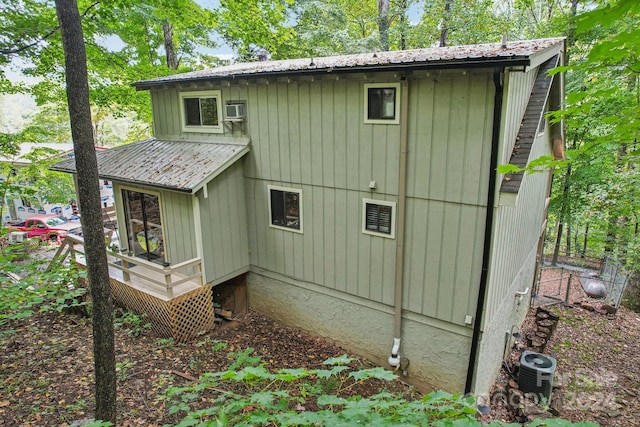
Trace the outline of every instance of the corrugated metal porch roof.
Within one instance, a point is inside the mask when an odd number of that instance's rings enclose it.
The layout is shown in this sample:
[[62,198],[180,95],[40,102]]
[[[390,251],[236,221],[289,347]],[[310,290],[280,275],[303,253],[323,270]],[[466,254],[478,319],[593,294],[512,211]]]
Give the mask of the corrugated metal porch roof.
[[375,52],[325,57],[241,63],[156,78],[137,82],[133,84],[138,90],[148,89],[152,87],[178,83],[280,75],[366,71],[392,70],[396,68],[430,68],[483,66],[488,67],[499,65],[507,66],[528,65],[531,57],[553,46],[563,43],[564,38],[550,38],[546,39],[507,42],[505,46],[500,43],[455,46],[383,52]]
[[[108,150],[97,152],[98,170],[100,178],[121,182],[166,189],[180,192],[195,193],[249,151],[249,139],[233,139],[220,137],[212,141],[203,142],[169,141],[154,138],[117,147]],[[74,158],[53,165],[52,170],[77,174]]]

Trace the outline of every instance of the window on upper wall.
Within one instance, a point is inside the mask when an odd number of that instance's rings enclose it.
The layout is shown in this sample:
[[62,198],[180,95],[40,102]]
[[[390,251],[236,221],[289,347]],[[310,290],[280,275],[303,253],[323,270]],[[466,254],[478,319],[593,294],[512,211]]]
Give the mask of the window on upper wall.
[[391,238],[395,238],[395,213],[396,203],[378,200],[368,199],[364,198],[363,201],[363,226],[362,233]]
[[182,120],[182,130],[185,132],[196,132],[223,133],[222,113],[221,92],[215,90],[213,91],[185,92],[180,92],[180,104]]
[[364,109],[365,113],[364,122],[374,124],[399,124],[399,107],[400,83],[375,83],[364,85],[365,94],[364,98],[365,102]]
[[302,190],[268,185],[269,195],[269,203],[270,227],[285,229],[291,231],[302,233]]

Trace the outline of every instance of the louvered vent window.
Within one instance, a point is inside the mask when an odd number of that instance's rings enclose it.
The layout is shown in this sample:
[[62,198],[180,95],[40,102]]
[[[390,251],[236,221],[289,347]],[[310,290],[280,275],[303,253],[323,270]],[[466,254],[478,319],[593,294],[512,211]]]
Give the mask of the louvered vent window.
[[363,232],[367,234],[379,235],[385,237],[394,238],[395,224],[395,203],[377,200],[363,199]]

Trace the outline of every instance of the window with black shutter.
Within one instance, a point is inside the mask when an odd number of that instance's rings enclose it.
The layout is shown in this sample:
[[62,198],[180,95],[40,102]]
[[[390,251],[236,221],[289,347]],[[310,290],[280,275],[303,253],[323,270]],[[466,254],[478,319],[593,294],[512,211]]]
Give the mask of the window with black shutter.
[[394,238],[394,233],[395,229],[394,224],[394,217],[395,203],[368,199],[363,199],[363,232],[368,234],[381,235],[384,237]]

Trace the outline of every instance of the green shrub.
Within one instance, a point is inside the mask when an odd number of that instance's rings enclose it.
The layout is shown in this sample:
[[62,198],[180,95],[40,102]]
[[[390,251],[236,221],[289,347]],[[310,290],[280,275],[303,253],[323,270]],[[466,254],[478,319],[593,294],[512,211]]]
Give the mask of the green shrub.
[[[177,427],[192,426],[351,426],[355,425],[388,427],[417,426],[471,426],[478,427],[482,424],[476,418],[475,398],[438,391],[425,395],[422,399],[411,401],[400,396],[386,392],[381,392],[369,397],[354,396],[342,397],[349,388],[373,379],[387,381],[397,379],[394,374],[382,368],[375,368],[354,370],[349,365],[352,360],[345,355],[324,361],[326,369],[282,369],[272,374],[263,366],[246,365],[240,369],[204,374],[197,384],[185,387],[171,387],[162,398],[166,401],[170,414],[185,414]],[[530,426],[558,427],[575,425],[565,420],[546,420],[532,422]],[[244,393],[227,391],[229,383],[241,383]],[[203,409],[193,409],[193,405],[207,398],[208,406]],[[519,425],[494,422],[492,426]],[[589,423],[580,423],[575,426],[596,426]],[[304,390],[304,393],[292,394],[292,390]],[[328,389],[326,383],[333,383]],[[332,394],[324,394],[332,389]]]
[[0,326],[8,321],[27,317],[37,311],[43,312],[50,311],[64,311],[72,309],[77,309],[86,314],[87,306],[85,299],[86,289],[79,285],[79,279],[86,277],[84,271],[80,271],[72,265],[52,264],[50,269],[46,271],[49,260],[32,257],[26,262],[17,262],[16,258],[21,253],[19,246],[13,246],[4,250],[0,255],[0,270],[5,274],[0,274]]

